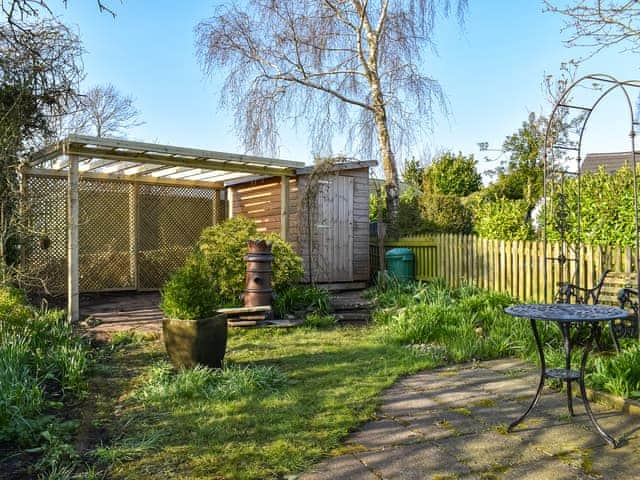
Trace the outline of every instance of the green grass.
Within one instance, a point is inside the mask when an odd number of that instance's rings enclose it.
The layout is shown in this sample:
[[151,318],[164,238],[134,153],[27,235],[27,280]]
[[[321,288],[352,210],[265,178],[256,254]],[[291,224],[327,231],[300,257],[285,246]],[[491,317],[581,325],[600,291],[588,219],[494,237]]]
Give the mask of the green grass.
[[[467,287],[449,290],[441,283],[423,284],[392,284],[386,290],[370,292],[378,307],[373,324],[362,327],[337,327],[329,316],[313,315],[301,329],[278,329],[230,330],[224,370],[214,371],[203,367],[176,372],[168,362],[159,338],[120,338],[109,347],[99,372],[105,382],[101,391],[106,392],[93,419],[108,428],[109,436],[93,453],[92,475],[106,475],[113,478],[276,479],[304,472],[324,456],[345,452],[344,439],[364,422],[374,418],[381,392],[401,376],[446,363],[513,356],[538,359],[528,322],[504,315],[503,308],[514,301],[507,296]],[[541,326],[540,330],[550,366],[562,366],[560,335],[555,325]],[[472,412],[461,408],[456,412],[466,416]],[[504,424],[495,429],[503,434]],[[630,356],[629,364],[638,363]],[[440,427],[451,428],[445,421]]]
[[[485,291],[469,286],[453,289],[449,288],[442,282],[437,281],[427,284],[415,284],[393,285],[384,292],[376,293],[374,297],[381,308],[375,313],[374,318],[381,342],[408,345],[432,344],[441,345],[446,349],[446,357],[454,362],[498,358],[510,355],[515,355],[532,358],[537,354],[528,322],[516,319],[505,314],[503,308],[515,302],[509,295]],[[558,346],[559,334],[553,325],[545,324],[540,326],[540,333],[544,344],[549,346],[551,351]]]
[[329,294],[327,290],[319,288],[313,286],[297,285],[277,294],[274,303],[274,309],[277,317],[283,317],[296,311],[310,311],[319,315],[324,315],[328,313],[329,307]]
[[434,366],[434,362],[430,357],[396,345],[379,343],[373,327],[353,328],[274,330],[231,330],[225,368],[217,372],[205,368],[176,372],[168,365],[160,341],[129,345],[113,354],[112,359],[115,375],[128,378],[111,407],[119,413],[117,419],[104,418],[104,422],[111,422],[112,441],[95,450],[96,461],[114,478],[276,478],[305,471],[323,456],[340,447],[342,440],[363,422],[373,418],[381,391],[392,384],[398,376]]
[[72,469],[78,455],[71,442],[79,423],[68,419],[70,406],[86,395],[86,372],[90,365],[87,348],[69,324],[61,311],[36,309],[27,306],[21,291],[0,287],[0,450],[7,452],[6,458],[12,461],[10,468],[4,463],[5,455],[0,455],[0,470],[11,469],[21,471],[25,468],[29,469],[29,476],[40,474],[55,478]]
[[593,371],[588,377],[588,379],[594,388],[601,390],[626,398],[640,399],[640,346],[636,341],[623,343],[624,348],[620,354],[612,356],[596,358]]

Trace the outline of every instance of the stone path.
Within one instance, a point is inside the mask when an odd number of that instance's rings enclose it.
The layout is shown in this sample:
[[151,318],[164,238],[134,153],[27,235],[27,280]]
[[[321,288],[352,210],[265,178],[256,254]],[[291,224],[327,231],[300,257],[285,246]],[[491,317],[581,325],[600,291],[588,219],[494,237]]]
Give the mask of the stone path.
[[623,414],[593,403],[593,411],[603,427],[616,438],[624,438],[623,445],[614,450],[605,443],[592,427],[579,398],[574,401],[575,418],[569,417],[564,393],[546,389],[538,405],[522,424],[512,433],[505,433],[506,426],[525,411],[534,394],[538,379],[536,371],[530,364],[515,360],[501,360],[443,368],[425,372],[400,380],[384,394],[377,418],[349,437],[344,454],[326,459],[300,478],[306,480],[457,479],[464,480],[479,479],[530,480],[547,479],[640,479],[640,418]]

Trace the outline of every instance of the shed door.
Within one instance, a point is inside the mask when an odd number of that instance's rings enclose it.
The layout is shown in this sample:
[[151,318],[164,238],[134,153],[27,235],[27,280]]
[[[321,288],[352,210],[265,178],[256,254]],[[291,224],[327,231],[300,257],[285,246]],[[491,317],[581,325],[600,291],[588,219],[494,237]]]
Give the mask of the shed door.
[[354,181],[353,177],[337,176],[332,176],[321,182],[318,194],[316,233],[314,240],[312,260],[314,277],[317,282],[348,282],[353,281],[353,215]]

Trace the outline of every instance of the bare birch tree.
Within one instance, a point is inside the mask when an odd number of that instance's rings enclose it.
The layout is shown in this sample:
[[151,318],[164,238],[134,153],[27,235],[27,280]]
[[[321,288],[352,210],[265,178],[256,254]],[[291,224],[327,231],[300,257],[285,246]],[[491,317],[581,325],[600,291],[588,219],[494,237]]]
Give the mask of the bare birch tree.
[[[365,157],[381,159],[384,174],[389,219],[393,223],[397,216],[399,200],[398,171],[394,153],[401,151],[432,126],[434,109],[440,107],[446,112],[446,100],[440,84],[425,72],[425,50],[435,48],[434,33],[437,17],[450,14],[451,1],[408,0],[404,1],[374,0],[249,0],[219,7],[212,17],[200,23],[196,29],[199,58],[207,74],[215,74],[219,68],[227,71],[220,104],[234,111],[236,130],[248,151],[276,150],[279,126],[284,122],[305,123],[316,155],[324,153],[335,137],[344,136],[353,149]],[[456,0],[457,19],[462,22],[467,0]]]
[[78,103],[78,111],[72,115],[67,128],[70,132],[92,134],[100,137],[121,135],[126,136],[127,131],[132,128],[144,124],[139,118],[140,113],[134,104],[133,98],[122,94],[111,84],[94,86],[80,96]]
[[635,52],[640,52],[640,3],[636,0],[575,0],[568,2],[563,2],[561,6],[558,1],[545,0],[546,10],[564,16],[565,25],[563,30],[569,32],[567,43],[571,46],[585,47],[591,49],[589,57],[608,47],[619,45],[626,51]]
[[[49,5],[49,0],[0,0],[0,10],[8,24],[22,24],[25,20],[44,15],[49,16],[53,13]],[[107,3],[102,0],[95,0],[98,8],[100,12],[106,12],[115,17],[115,12]],[[68,5],[68,0],[59,0],[65,7]]]

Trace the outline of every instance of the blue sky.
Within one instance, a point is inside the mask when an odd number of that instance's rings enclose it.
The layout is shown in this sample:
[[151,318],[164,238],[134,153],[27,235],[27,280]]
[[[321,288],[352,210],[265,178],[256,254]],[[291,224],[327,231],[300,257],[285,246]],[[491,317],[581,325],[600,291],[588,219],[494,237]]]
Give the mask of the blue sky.
[[[112,1],[118,17],[98,13],[94,0],[70,0],[68,7],[57,12],[65,22],[76,28],[84,44],[85,87],[102,83],[112,83],[123,93],[132,96],[146,123],[128,133],[131,139],[241,153],[242,148],[232,131],[232,113],[218,110],[218,90],[221,78],[204,78],[195,55],[194,25],[212,14],[216,1],[134,0]],[[541,86],[544,75],[558,73],[560,63],[585,55],[584,51],[566,48],[562,43],[561,18],[542,12],[542,2],[535,0],[471,0],[463,30],[454,20],[441,20],[436,35],[438,54],[426,57],[424,70],[440,81],[448,97],[451,114],[450,118],[438,117],[428,145],[419,150],[431,153],[446,149],[476,155],[481,170],[494,167],[497,163],[482,161],[487,154],[478,152],[477,142],[488,141],[491,148],[500,148],[506,136],[516,131],[531,111],[546,114],[552,108],[545,101]],[[620,122],[614,106],[602,110],[591,122],[588,133],[589,149],[596,151],[628,149],[627,125]],[[637,59],[616,50],[610,50],[591,59],[581,66],[579,74],[608,73],[621,79],[640,78]],[[310,163],[310,150],[301,132],[283,129],[278,157]],[[498,153],[488,152],[494,158]]]

